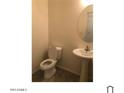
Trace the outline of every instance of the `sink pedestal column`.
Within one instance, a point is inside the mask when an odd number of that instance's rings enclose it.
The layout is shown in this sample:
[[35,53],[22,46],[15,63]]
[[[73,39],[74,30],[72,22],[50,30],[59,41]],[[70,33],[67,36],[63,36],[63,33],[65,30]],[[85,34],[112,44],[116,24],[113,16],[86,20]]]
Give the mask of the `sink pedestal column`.
[[89,63],[87,59],[83,59],[81,63],[81,71],[80,78],[80,82],[88,82],[88,63]]

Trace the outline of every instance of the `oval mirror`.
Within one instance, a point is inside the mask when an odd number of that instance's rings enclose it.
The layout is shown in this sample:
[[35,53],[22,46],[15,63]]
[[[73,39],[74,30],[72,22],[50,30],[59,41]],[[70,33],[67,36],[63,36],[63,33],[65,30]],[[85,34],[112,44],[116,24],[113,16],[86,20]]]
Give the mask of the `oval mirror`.
[[93,41],[93,5],[90,5],[88,6],[84,9],[83,10],[81,13],[79,17],[78,24],[78,33],[80,38],[84,41],[88,43],[94,42]]

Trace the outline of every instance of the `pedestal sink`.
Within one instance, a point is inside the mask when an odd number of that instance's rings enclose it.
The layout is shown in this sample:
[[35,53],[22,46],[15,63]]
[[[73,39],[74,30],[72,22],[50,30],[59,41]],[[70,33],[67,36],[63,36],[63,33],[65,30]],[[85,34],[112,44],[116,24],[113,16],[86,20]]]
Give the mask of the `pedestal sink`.
[[92,50],[88,51],[87,51],[83,48],[77,48],[79,49],[74,49],[73,52],[76,56],[87,59],[92,59],[93,57],[93,51]]
[[93,50],[87,51],[86,52],[85,48],[77,48],[79,49],[74,49],[73,52],[73,54],[81,58],[82,58],[81,67],[80,81],[81,82],[88,82],[88,64],[89,60],[93,58]]

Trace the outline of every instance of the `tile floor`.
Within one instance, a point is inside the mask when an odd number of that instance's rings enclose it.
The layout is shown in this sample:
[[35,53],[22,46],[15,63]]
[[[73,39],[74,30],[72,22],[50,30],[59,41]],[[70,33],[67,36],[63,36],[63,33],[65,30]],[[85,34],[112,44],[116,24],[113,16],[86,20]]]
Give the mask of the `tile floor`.
[[44,80],[43,77],[43,72],[40,70],[36,72],[32,75],[32,82],[79,82],[79,78],[81,78],[79,76],[72,73],[66,71],[59,68],[57,68],[56,74],[51,78],[47,80]]

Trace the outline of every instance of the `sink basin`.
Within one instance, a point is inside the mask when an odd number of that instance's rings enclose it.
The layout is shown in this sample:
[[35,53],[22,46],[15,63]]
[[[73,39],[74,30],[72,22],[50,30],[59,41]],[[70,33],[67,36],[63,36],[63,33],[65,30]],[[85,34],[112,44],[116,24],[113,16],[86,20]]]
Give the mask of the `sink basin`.
[[93,50],[87,51],[83,48],[77,48],[79,49],[74,49],[73,51],[74,55],[75,55],[82,58],[88,59],[92,59],[93,57]]

